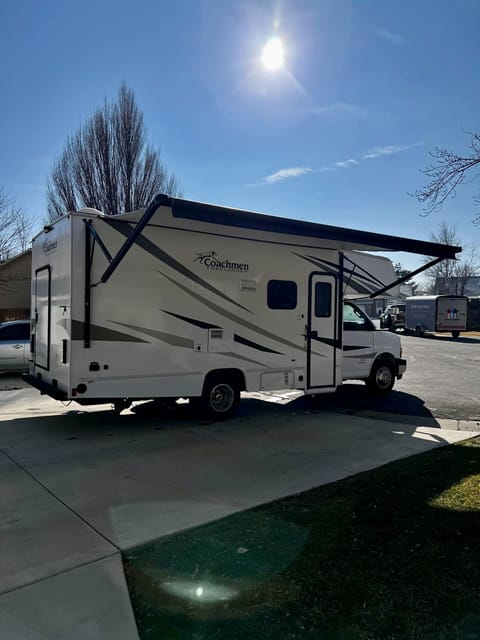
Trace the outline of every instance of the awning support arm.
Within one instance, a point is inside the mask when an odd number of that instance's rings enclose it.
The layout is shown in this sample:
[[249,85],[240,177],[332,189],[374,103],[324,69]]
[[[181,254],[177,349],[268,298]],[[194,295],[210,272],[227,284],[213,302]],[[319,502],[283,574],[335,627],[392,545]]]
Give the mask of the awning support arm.
[[99,280],[105,284],[115,271],[139,236],[142,232],[157,209],[161,206],[170,206],[172,201],[170,197],[163,194],[158,194],[152,201],[143,214],[140,220],[111,261],[109,265]]
[[100,237],[97,231],[93,225],[91,220],[86,220],[87,229],[94,238],[107,259],[110,263],[112,261],[112,257],[109,252],[107,248]]
[[438,257],[417,269],[398,279],[392,283],[370,294],[368,298],[374,298],[384,293],[390,289],[404,282],[430,268],[434,266],[446,258],[442,257]]

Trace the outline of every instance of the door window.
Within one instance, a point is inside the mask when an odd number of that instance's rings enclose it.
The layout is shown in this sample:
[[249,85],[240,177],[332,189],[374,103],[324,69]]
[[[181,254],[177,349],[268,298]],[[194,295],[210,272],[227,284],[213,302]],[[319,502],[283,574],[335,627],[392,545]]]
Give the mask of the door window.
[[332,313],[331,303],[332,297],[332,286],[330,283],[322,282],[317,282],[315,285],[315,317],[320,318],[329,318]]

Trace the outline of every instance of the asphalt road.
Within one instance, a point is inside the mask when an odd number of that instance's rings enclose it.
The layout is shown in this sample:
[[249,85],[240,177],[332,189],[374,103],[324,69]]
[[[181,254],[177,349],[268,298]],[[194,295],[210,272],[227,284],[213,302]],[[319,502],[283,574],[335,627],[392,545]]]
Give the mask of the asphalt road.
[[402,342],[403,354],[407,361],[407,372],[402,380],[396,382],[393,392],[384,398],[373,398],[364,393],[361,385],[347,384],[332,397],[328,399],[328,403],[334,402],[343,408],[360,409],[370,409],[402,414],[430,416],[437,418],[450,418],[460,420],[480,420],[480,337],[462,337],[455,339],[447,335],[432,335],[420,338],[404,334],[399,331]]
[[425,404],[436,417],[463,419],[480,419],[480,337],[469,337],[465,336],[455,339],[447,335],[439,335],[421,338],[402,335],[402,343],[408,363],[408,374],[398,385],[399,390],[422,397]]

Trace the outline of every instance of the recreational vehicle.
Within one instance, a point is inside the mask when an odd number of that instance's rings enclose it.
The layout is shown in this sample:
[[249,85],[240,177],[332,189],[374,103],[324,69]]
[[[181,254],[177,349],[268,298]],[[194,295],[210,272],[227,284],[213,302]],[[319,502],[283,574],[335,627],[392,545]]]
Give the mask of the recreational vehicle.
[[398,336],[375,330],[371,320],[348,299],[371,297],[388,292],[399,295],[391,261],[361,251],[399,250],[451,258],[459,248],[231,209],[159,195],[145,210],[111,217],[89,208],[69,214],[48,226],[33,240],[31,341],[32,361],[27,380],[42,392],[58,399],[87,404],[111,402],[119,409],[137,399],[187,397],[204,412],[219,419],[233,414],[243,390],[299,389],[310,395],[332,391],[346,379],[361,379],[376,392],[387,393],[406,370]]
[[458,338],[461,332],[467,330],[467,297],[463,296],[447,295],[435,295],[433,296],[415,296],[406,298],[405,323],[405,329],[414,332],[419,337],[423,336],[425,332],[449,332],[454,338]]

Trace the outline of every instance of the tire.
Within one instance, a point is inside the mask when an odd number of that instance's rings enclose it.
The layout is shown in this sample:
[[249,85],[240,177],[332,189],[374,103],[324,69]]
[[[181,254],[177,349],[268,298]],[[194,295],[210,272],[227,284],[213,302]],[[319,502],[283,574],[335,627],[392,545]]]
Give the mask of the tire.
[[415,335],[418,337],[423,337],[424,333],[423,329],[422,329],[421,325],[417,325],[415,328]]
[[451,333],[453,338],[458,338],[460,335],[460,331],[458,330],[453,330]]
[[200,417],[213,420],[224,420],[233,416],[237,409],[240,399],[240,390],[238,384],[232,380],[215,377],[206,380],[201,398],[192,398],[191,401],[195,411]]
[[387,360],[381,360],[374,363],[369,377],[366,382],[367,387],[370,392],[380,395],[386,394],[390,392],[394,386],[396,373],[395,365],[391,362]]

